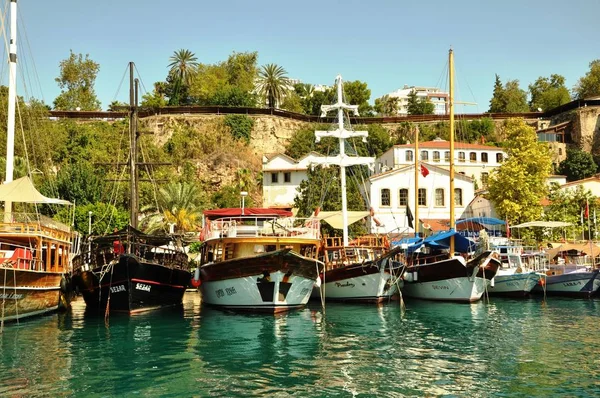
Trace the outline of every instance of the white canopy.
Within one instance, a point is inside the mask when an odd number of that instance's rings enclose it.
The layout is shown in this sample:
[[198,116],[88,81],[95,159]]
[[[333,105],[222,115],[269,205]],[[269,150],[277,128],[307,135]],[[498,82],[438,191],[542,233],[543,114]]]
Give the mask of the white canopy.
[[556,221],[533,221],[524,223],[518,225],[510,226],[511,230],[513,228],[538,227],[555,228],[571,226],[572,225],[571,223]]
[[0,201],[4,202],[8,201],[12,202],[31,203],[56,204],[71,204],[69,201],[46,197],[39,192],[34,186],[30,178],[26,176],[5,184],[0,184]]
[[[326,222],[334,228],[339,229],[343,229],[343,217],[341,211],[335,211],[331,212],[325,211],[320,211],[316,217],[318,219]],[[348,226],[349,225],[366,217],[370,215],[369,211],[347,211]]]

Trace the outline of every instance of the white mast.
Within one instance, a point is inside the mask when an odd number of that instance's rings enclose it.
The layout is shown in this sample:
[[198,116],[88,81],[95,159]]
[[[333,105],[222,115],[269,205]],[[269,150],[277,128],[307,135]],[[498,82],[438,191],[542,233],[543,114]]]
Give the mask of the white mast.
[[[16,43],[17,21],[17,0],[11,0],[10,5],[10,33],[9,56],[9,81],[8,104],[7,129],[7,141],[6,170],[5,183],[13,182],[14,160],[14,144],[15,124],[16,102],[16,84],[17,62],[17,47]],[[5,214],[8,218],[12,210],[12,203],[6,200],[5,205]]]
[[364,143],[368,135],[368,131],[349,131],[344,128],[344,110],[352,111],[358,117],[358,105],[348,105],[343,102],[343,83],[342,78],[339,74],[336,78],[337,94],[337,103],[330,105],[321,105],[322,117],[326,117],[328,112],[333,110],[337,110],[338,128],[332,131],[315,131],[316,142],[319,142],[322,137],[336,137],[339,141],[339,155],[332,157],[327,157],[323,159],[314,159],[312,163],[322,165],[326,167],[330,165],[338,165],[340,168],[340,176],[342,199],[343,237],[343,243],[346,247],[349,243],[348,234],[347,205],[346,184],[346,178],[345,167],[355,165],[368,165],[372,171],[375,161],[373,157],[348,156],[345,152],[345,139],[362,136]]

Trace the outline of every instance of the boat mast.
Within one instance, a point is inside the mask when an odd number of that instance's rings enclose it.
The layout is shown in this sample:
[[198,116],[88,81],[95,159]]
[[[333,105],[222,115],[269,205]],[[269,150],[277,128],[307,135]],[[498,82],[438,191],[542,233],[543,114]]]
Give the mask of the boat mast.
[[361,136],[363,137],[363,143],[368,135],[368,131],[349,131],[344,128],[344,110],[353,111],[354,115],[359,116],[357,105],[348,105],[343,102],[343,83],[342,78],[339,74],[336,78],[337,92],[337,103],[330,105],[321,105],[322,112],[321,117],[326,117],[328,112],[332,110],[337,110],[338,125],[336,130],[330,131],[315,131],[316,142],[319,142],[322,137],[334,137],[339,139],[339,154],[334,157],[327,157],[324,159],[316,159],[311,162],[314,164],[319,164],[324,166],[337,165],[340,167],[340,176],[342,200],[343,234],[343,245],[347,247],[349,242],[348,233],[347,206],[346,183],[346,175],[345,168],[354,165],[368,165],[370,169],[374,169],[374,158],[370,157],[347,156],[345,152],[345,145],[346,139]]
[[[449,112],[450,134],[450,162],[449,166],[450,188],[450,230],[455,231],[455,213],[454,170],[454,80],[454,68],[453,51],[451,48],[449,51]],[[454,252],[455,246],[454,236],[451,236],[450,241],[450,255],[452,256]]]
[[414,196],[415,202],[415,209],[414,224],[413,224],[415,231],[415,237],[419,237],[419,207],[418,202],[419,180],[419,160],[418,156],[419,150],[419,130],[418,125],[415,129],[415,144],[414,149],[415,147],[414,165],[415,171],[414,169],[415,179],[415,191]]
[[[16,85],[17,63],[17,47],[16,43],[17,33],[17,0],[11,0],[10,5],[10,34],[9,57],[9,80],[8,103],[7,130],[7,143],[5,183],[13,182],[14,166],[14,144],[15,124],[16,102]],[[12,207],[12,202],[6,200],[5,205],[5,217],[8,217],[10,222]]]
[[130,144],[130,196],[130,224],[132,227],[137,229],[138,225],[138,189],[137,166],[137,141],[138,137],[137,126],[137,92],[138,80],[134,78],[134,62],[129,62],[130,76],[130,118],[129,122]]

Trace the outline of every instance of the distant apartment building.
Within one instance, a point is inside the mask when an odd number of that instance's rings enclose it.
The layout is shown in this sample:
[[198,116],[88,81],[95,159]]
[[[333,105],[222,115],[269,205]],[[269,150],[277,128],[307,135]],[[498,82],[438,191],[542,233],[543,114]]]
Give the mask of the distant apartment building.
[[398,98],[398,115],[408,115],[408,102],[409,94],[414,90],[416,93],[418,99],[428,99],[434,106],[434,114],[439,115],[443,115],[448,113],[448,102],[449,94],[438,88],[432,87],[411,86],[406,85],[402,88],[387,94],[390,97]]
[[[455,172],[471,178],[477,183],[478,189],[487,187],[489,176],[492,170],[500,166],[507,156],[505,152],[500,148],[487,145],[455,142]],[[381,172],[415,164],[415,153],[414,144],[394,145],[376,160],[376,171]],[[450,154],[449,141],[437,139],[436,140],[420,143],[419,148],[418,160],[449,170],[450,160]]]

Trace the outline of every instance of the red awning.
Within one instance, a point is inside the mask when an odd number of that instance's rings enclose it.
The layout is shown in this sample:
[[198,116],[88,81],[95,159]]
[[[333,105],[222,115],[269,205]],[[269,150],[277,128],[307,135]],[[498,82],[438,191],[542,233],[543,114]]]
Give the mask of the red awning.
[[270,208],[244,208],[243,213],[241,208],[226,208],[222,209],[205,210],[203,213],[206,217],[211,219],[231,217],[248,216],[266,216],[289,217],[293,215],[291,211],[287,210]]

